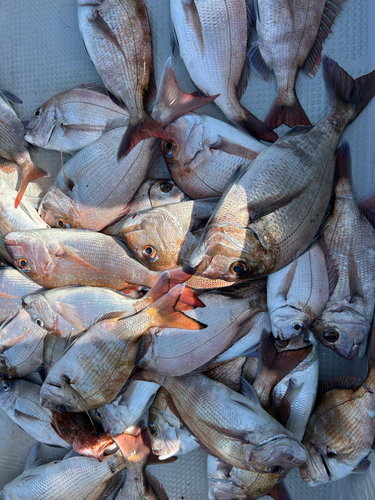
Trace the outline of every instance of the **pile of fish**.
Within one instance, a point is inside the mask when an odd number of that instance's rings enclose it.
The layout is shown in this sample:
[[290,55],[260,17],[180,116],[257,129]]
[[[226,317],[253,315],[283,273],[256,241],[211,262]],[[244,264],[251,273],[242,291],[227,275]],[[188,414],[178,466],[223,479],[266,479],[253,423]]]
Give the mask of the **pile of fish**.
[[[83,85],[56,95],[37,108],[25,129],[10,104],[21,101],[9,91],[0,92],[0,168],[8,172],[20,167],[22,178],[18,192],[1,179],[0,221],[2,266],[0,270],[0,409],[39,442],[68,449],[65,459],[40,466],[40,443],[33,450],[22,474],[1,489],[1,500],[30,500],[103,499],[112,494],[118,500],[167,500],[163,486],[146,471],[147,464],[169,462],[199,447],[207,452],[209,499],[258,499],[267,493],[277,500],[290,498],[282,481],[293,468],[299,467],[303,480],[313,487],[368,470],[375,436],[375,335],[369,340],[375,303],[375,212],[372,198],[357,205],[351,186],[350,146],[341,136],[375,95],[375,71],[355,80],[321,50],[344,0],[315,0],[308,2],[284,0],[170,0],[175,45],[198,91],[188,95],[179,88],[169,58],[156,90],[148,13],[142,0],[78,0],[79,29],[89,56],[104,85]],[[312,78],[321,64],[330,104],[322,121],[312,126],[293,88],[300,67]],[[266,79],[274,72],[279,94],[264,123],[239,103],[252,68]],[[346,376],[319,383],[318,342],[349,360],[363,357],[369,344],[368,376],[364,381]],[[24,195],[28,183],[49,173],[32,164],[28,144],[72,154],[41,200]],[[172,179],[152,180],[147,177],[160,148]],[[233,125],[193,111],[213,101]],[[282,123],[294,128],[279,138],[274,130]]]

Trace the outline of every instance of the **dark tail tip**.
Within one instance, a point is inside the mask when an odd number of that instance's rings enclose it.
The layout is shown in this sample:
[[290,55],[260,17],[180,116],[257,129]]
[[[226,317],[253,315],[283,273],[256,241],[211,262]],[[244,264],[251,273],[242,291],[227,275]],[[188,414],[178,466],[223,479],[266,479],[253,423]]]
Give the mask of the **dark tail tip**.
[[252,135],[260,139],[270,142],[274,142],[278,139],[278,135],[268,125],[264,123],[246,110],[246,118],[238,123],[247,131]]
[[141,141],[147,138],[155,137],[166,140],[170,139],[161,126],[149,115],[145,115],[144,119],[138,122],[134,125],[130,124],[125,133],[123,137],[119,148],[118,155],[118,160],[120,160],[124,157]]
[[345,178],[350,180],[351,174],[351,156],[349,143],[345,139],[342,143],[337,151],[336,162],[336,166],[338,175]]
[[349,124],[358,116],[371,100],[375,94],[375,71],[374,71],[355,80],[332,59],[327,56],[323,56],[323,75],[331,103],[338,100],[346,104],[353,106],[353,113],[348,123]]
[[293,105],[281,104],[276,100],[264,121],[270,128],[274,129],[278,127],[282,124],[286,124],[287,126],[292,128],[298,125],[310,126],[311,123],[305,112],[302,107],[296,95]]

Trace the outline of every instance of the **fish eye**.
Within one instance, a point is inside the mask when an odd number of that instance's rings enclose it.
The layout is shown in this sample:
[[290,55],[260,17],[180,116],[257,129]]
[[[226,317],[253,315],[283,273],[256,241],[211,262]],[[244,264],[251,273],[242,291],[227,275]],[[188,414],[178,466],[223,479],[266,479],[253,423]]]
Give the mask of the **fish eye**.
[[104,418],[103,417],[103,415],[101,411],[97,409],[96,408],[95,413],[96,417],[100,419]]
[[165,181],[160,184],[160,189],[163,193],[167,193],[171,191],[173,187],[173,186],[172,182],[168,181]]
[[37,108],[34,112],[34,115],[35,117],[39,117],[40,116],[42,111],[42,107]]
[[70,228],[70,224],[68,224],[64,218],[59,218],[57,221],[57,223],[58,227],[62,228],[66,228],[68,229]]
[[152,436],[156,437],[158,434],[156,426],[151,422],[149,422],[149,425],[148,425],[150,433]]
[[56,411],[61,412],[68,412],[69,410],[69,408],[67,406],[63,405],[57,405],[56,407]]
[[340,334],[336,330],[332,329],[331,329],[323,332],[323,338],[327,341],[331,343],[336,343],[339,338]]
[[25,272],[29,272],[30,270],[30,268],[28,262],[25,258],[20,258],[18,261],[18,266]]
[[153,261],[157,260],[157,253],[154,247],[150,245],[146,245],[143,249],[143,254],[148,260]]
[[301,333],[305,330],[305,326],[303,322],[300,321],[296,321],[292,323],[292,328],[295,333]]
[[270,468],[269,472],[274,473],[278,473],[282,471],[282,467],[277,465],[275,466],[274,466],[271,468]]
[[4,391],[5,392],[9,392],[11,388],[11,383],[8,381],[2,381],[2,387]]
[[167,140],[169,141],[164,141],[163,146],[164,152],[167,157],[172,157],[174,152],[176,148],[176,144],[175,141],[171,140]]
[[42,319],[38,318],[36,318],[35,321],[36,324],[41,327],[44,327],[44,323]]
[[235,262],[231,264],[230,268],[230,272],[235,275],[240,277],[241,276],[245,275],[248,271],[248,267],[247,267],[246,263],[239,261],[241,262]]
[[275,344],[277,347],[284,348],[289,345],[289,340],[283,340],[278,338],[275,340]]

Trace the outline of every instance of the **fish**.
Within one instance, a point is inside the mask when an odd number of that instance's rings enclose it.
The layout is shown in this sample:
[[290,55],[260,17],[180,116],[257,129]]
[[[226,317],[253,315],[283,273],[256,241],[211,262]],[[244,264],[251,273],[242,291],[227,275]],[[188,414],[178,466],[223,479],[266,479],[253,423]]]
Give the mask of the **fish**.
[[15,423],[21,427],[21,429],[38,441],[53,446],[59,446],[65,448],[70,448],[70,446],[65,440],[58,436],[51,426],[52,422],[52,415],[51,411],[41,406],[39,400],[40,387],[38,385],[22,379],[14,379],[0,378],[0,408],[5,411],[9,418]]
[[143,337],[151,327],[162,327],[173,326],[182,328],[201,329],[206,326],[176,310],[175,306],[185,286],[177,285],[164,296],[138,314],[122,320],[118,318],[110,320],[106,320],[96,324],[74,342],[61,358],[52,366],[41,388],[41,401],[43,406],[59,411],[88,411],[102,406],[110,402],[116,397],[131,374],[138,361],[140,345]]
[[264,121],[272,130],[284,123],[290,127],[301,125],[311,125],[310,121],[298,100],[295,90],[296,79],[300,68],[311,78],[316,74],[321,63],[322,46],[327,36],[332,32],[331,27],[346,0],[315,0],[307,3],[302,0],[252,0],[252,14],[255,19],[258,40],[252,44],[249,54],[252,67],[267,81],[273,71],[276,78],[278,96]]
[[246,89],[250,72],[250,62],[247,56],[247,52],[253,30],[252,19],[247,16],[246,0],[226,0],[219,5],[213,0],[203,2],[194,0],[171,0],[170,4],[173,29],[178,44],[180,55],[192,80],[196,86],[204,95],[220,94],[215,102],[220,109],[231,122],[242,130],[264,140],[273,142],[278,138],[277,134],[242,106],[239,101]]
[[[270,490],[275,486],[280,479],[280,473],[262,473],[244,470],[234,467],[208,454],[207,459],[207,474],[209,485],[208,500],[225,500],[244,499],[255,500],[267,494],[271,496]],[[283,500],[288,500],[286,496]]]
[[149,410],[148,426],[148,430],[152,451],[156,455],[161,462],[171,457],[178,457],[199,448],[199,444],[196,439],[182,422],[171,410],[168,405],[166,391],[158,386],[158,392]]
[[200,115],[196,113],[188,113],[168,125],[165,130],[169,137],[168,141],[161,140],[160,148],[169,171],[175,183],[192,199],[200,199],[221,196],[231,176],[237,168],[245,164],[248,165],[267,147],[249,135],[226,123],[206,115]]
[[21,310],[0,332],[1,337],[0,348],[0,376],[5,376],[11,378],[20,378],[25,376],[38,369],[43,361],[43,349],[44,339],[47,331],[35,324],[25,310]]
[[58,500],[72,498],[76,500],[99,499],[118,473],[125,469],[126,464],[122,455],[118,453],[104,458],[102,462],[89,457],[74,456],[55,461],[40,466],[39,448],[37,443],[31,452],[23,473],[4,486],[0,493],[0,499],[5,500],[30,500],[39,499]]
[[159,387],[157,383],[130,380],[121,394],[112,402],[95,410],[95,415],[100,421],[105,431],[114,436],[122,433],[132,425],[136,423],[153,402],[157,391]]
[[[117,292],[112,289],[88,286],[81,286],[61,287],[44,291],[40,293],[36,293],[23,297],[22,302],[24,308],[35,323],[58,336],[72,338],[88,329],[96,323],[104,319],[119,317],[124,318],[137,313],[163,296],[173,286],[186,280],[190,275],[182,269],[176,269],[169,272],[162,272],[150,290],[141,299],[134,299],[122,293]],[[178,305],[204,306],[199,299],[186,287]]]
[[89,231],[74,229],[61,230],[57,229],[42,229],[40,230],[16,231],[7,234],[4,240],[4,244],[16,268],[25,273],[38,284],[46,288],[54,288],[75,285],[87,285],[95,287],[109,287],[115,290],[121,290],[133,284],[151,287],[156,281],[158,274],[150,271],[135,260],[122,241],[103,234]]
[[24,295],[28,295],[43,290],[42,287],[30,279],[23,273],[11,267],[0,267],[0,323],[3,323],[6,319],[14,318],[23,307],[22,298]]
[[327,220],[327,226],[320,238],[326,251],[327,267],[332,268],[338,277],[332,293],[320,317],[312,327],[312,331],[322,344],[333,350],[342,357],[350,360],[357,356],[362,359],[366,350],[367,340],[371,327],[375,302],[375,265],[373,264],[375,256],[375,231],[373,226],[359,209],[350,185],[350,148],[348,142],[343,142],[337,160],[339,178],[335,187],[335,200],[332,213]]
[[170,179],[161,179],[157,180],[151,179],[146,179],[140,186],[133,199],[128,205],[124,211],[124,216],[132,215],[132,214],[159,206],[166,205],[173,203],[177,203],[181,201],[186,201],[189,199],[181,189]]
[[[127,211],[127,207],[140,187],[152,165],[158,151],[158,140],[154,138],[145,139],[135,146],[131,152],[118,162],[117,153],[125,128],[119,128],[109,132],[79,152],[66,163],[41,201],[38,214],[52,227],[90,229],[94,231],[100,231],[123,217]],[[170,57],[165,64],[157,97],[153,109],[152,114],[162,127],[184,114],[207,104],[217,97],[201,97],[184,93],[178,88]]]
[[320,317],[329,299],[329,292],[337,279],[337,273],[329,277],[326,264],[324,252],[319,243],[315,242],[306,252],[286,267],[268,276],[267,281],[267,302],[272,324],[272,332],[275,338],[286,340],[299,335],[303,335]]
[[252,385],[253,388],[256,393],[263,408],[272,414],[272,397],[273,391],[276,385],[296,368],[310,355],[313,348],[310,342],[300,339],[300,345],[297,344],[294,349],[279,349],[279,347],[285,347],[290,344],[293,345],[293,338],[291,342],[276,340],[266,330],[262,336],[256,378]]
[[135,379],[154,381],[163,386],[170,396],[170,408],[177,413],[184,423],[206,451],[229,464],[242,469],[270,473],[284,473],[306,462],[306,453],[303,447],[293,435],[267,413],[261,406],[254,390],[246,381],[242,379],[242,388],[245,394],[239,394],[219,382],[211,380],[203,374],[198,373],[174,377],[164,377],[145,371],[135,375]]
[[203,220],[208,219],[217,205],[217,201],[193,200],[153,208],[140,213],[128,216],[105,230],[105,234],[122,238],[135,257],[150,270],[157,271],[176,268],[188,262],[190,253],[196,242],[196,238],[193,231],[201,225]]
[[324,55],[323,60],[323,73],[331,104],[331,109],[323,120],[313,127],[295,128],[257,156],[249,168],[240,169],[233,178],[202,233],[201,237],[190,258],[190,267],[197,268],[197,275],[232,282],[266,276],[283,268],[297,258],[309,247],[320,230],[330,202],[334,179],[336,149],[346,126],[351,123],[366,106],[375,92],[375,71],[356,80],[351,77],[333,60]]
[[52,411],[52,421],[51,425],[55,432],[78,453],[83,456],[93,457],[100,461],[103,461],[105,450],[114,445],[114,442],[109,434],[105,433],[102,428],[98,425],[93,424],[92,420],[84,413],[73,413]]
[[162,126],[151,116],[145,111],[155,98],[156,88],[153,72],[153,65],[151,41],[151,35],[147,10],[143,0],[94,0],[78,0],[78,17],[79,29],[88,54],[99,74],[106,88],[118,99],[126,105],[130,115],[130,122],[127,130],[123,137],[119,151],[119,158],[126,156],[129,152],[139,141],[150,137],[167,138]]
[[124,484],[115,497],[115,500],[168,500],[168,496],[159,481],[145,471],[145,469],[151,450],[147,432],[143,432],[137,436],[127,435],[127,447],[129,451],[126,462],[127,468],[127,474]]
[[[307,424],[314,407],[318,385],[319,369],[318,346],[313,334],[309,330],[306,334],[306,341],[302,337],[295,337],[289,340],[283,350],[303,349],[312,344],[312,348],[310,354],[275,386],[272,392],[272,405],[275,410],[277,420],[289,430],[302,442]],[[281,351],[281,349],[276,341],[276,349]]]
[[95,84],[82,84],[77,87],[57,94],[35,109],[33,117],[25,127],[25,140],[35,146],[64,153],[73,154],[87,146],[113,128],[126,127],[130,120],[129,114],[124,106],[114,103],[102,86]]
[[222,360],[219,355],[231,347],[234,342],[248,334],[247,345],[248,351],[255,351],[260,341],[263,330],[258,327],[259,318],[266,309],[264,298],[257,291],[251,298],[232,299],[218,294],[204,293],[199,298],[205,304],[205,308],[198,308],[185,312],[188,317],[208,326],[203,330],[191,331],[174,328],[159,329],[150,333],[139,355],[139,368],[164,376],[176,376],[183,375],[209,364],[218,359]]
[[28,184],[38,178],[49,176],[48,172],[34,165],[32,161],[24,139],[24,129],[22,124],[12,107],[10,103],[21,103],[22,101],[9,91],[0,90],[0,168],[4,171],[9,173],[16,171],[18,166],[21,169],[22,175],[20,187],[14,202],[14,207],[17,208],[22,199]]
[[373,331],[372,333],[368,372],[367,377],[362,384],[360,379],[348,376],[340,376],[321,385],[320,395],[313,413],[308,423],[303,441],[307,451],[307,463],[300,468],[301,478],[311,486],[316,486],[341,479],[354,472],[366,472],[370,466],[370,462],[367,458],[374,446],[375,432],[375,401],[374,397],[375,389],[375,336]]

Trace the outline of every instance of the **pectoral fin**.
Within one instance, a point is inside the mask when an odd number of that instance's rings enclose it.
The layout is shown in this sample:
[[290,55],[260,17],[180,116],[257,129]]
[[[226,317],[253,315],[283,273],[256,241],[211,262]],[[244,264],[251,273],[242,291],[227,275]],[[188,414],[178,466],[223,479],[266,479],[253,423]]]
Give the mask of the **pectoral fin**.
[[232,155],[238,156],[250,160],[254,160],[259,154],[258,152],[251,149],[235,143],[219,135],[218,139],[215,143],[211,144],[210,149],[220,150]]
[[181,0],[185,14],[187,23],[190,27],[195,33],[197,37],[200,49],[204,56],[204,43],[203,30],[196,4],[196,0]]
[[79,255],[71,248],[66,245],[61,241],[59,248],[55,253],[56,257],[62,258],[79,266],[82,266],[86,268],[94,271],[103,272],[103,269],[101,269],[92,264]]

